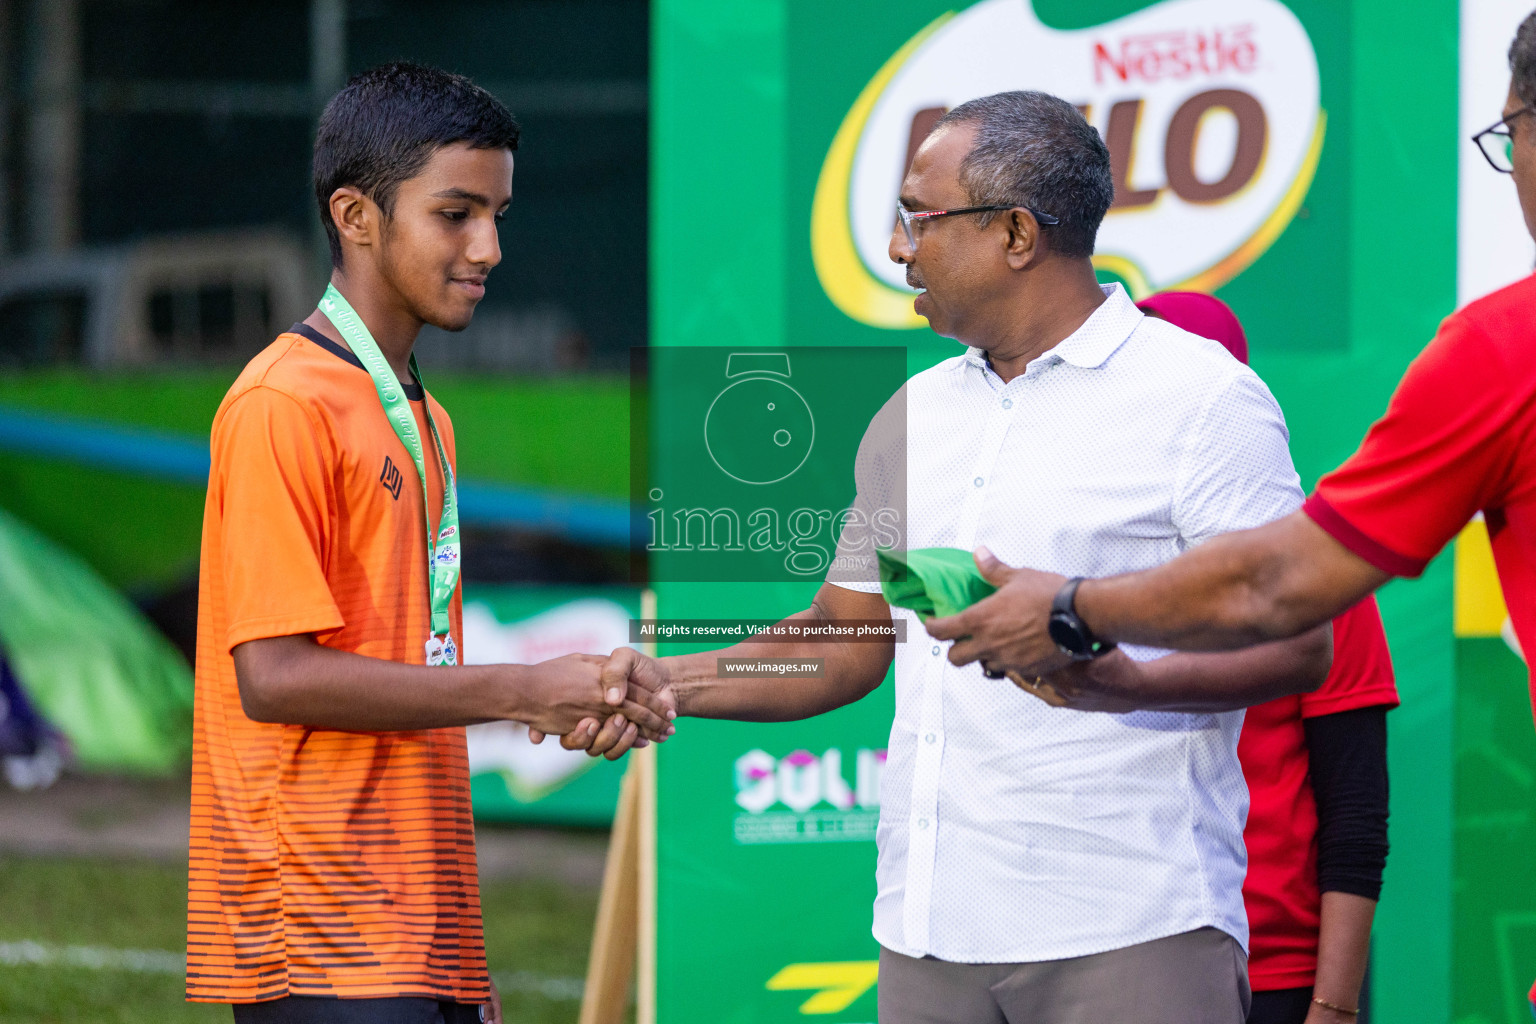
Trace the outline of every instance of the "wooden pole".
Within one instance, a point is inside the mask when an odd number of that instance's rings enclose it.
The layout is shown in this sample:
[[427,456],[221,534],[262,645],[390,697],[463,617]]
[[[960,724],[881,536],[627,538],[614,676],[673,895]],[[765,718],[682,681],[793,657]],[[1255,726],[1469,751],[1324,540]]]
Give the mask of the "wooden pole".
[[657,847],[656,746],[652,745],[638,752],[631,769],[637,773],[638,919],[637,979],[636,992],[636,1024],[656,1024],[657,943],[656,928],[657,888]]
[[[657,745],[652,745],[640,751],[632,766],[637,775],[638,915],[637,997],[636,1024],[656,1024],[657,942],[656,930],[657,890]],[[658,616],[656,592],[648,588],[641,595],[642,618],[655,620]],[[655,657],[657,652],[656,643],[650,642],[643,645],[644,652]]]
[[608,852],[579,1020],[580,1024],[620,1024],[628,999],[630,982],[636,954],[638,900],[637,896],[638,864],[638,775],[632,763],[623,780]]
[[[636,1024],[655,1024],[656,803],[655,799],[656,745],[629,754],[629,764],[621,788],[607,858],[578,1024],[622,1024],[632,975],[638,963]],[[656,618],[655,592],[646,589],[641,597],[641,618]],[[655,655],[655,644],[645,644],[645,653]]]

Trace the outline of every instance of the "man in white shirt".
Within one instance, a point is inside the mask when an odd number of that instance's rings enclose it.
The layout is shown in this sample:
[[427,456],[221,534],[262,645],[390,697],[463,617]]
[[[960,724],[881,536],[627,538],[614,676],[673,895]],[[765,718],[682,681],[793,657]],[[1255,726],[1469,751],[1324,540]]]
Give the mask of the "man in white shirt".
[[[854,701],[878,686],[895,658],[896,709],[883,785],[873,934],[881,945],[879,1011],[882,1022],[1241,1024],[1248,1008],[1243,832],[1247,795],[1235,751],[1243,706],[1319,685],[1330,664],[1327,627],[1294,640],[1222,655],[1086,649],[1083,657],[1158,659],[1142,673],[1156,681],[1155,699],[1125,694],[1116,716],[1050,707],[980,665],[954,667],[907,610],[888,608],[876,584],[832,576],[798,620],[910,618],[905,645],[747,642],[723,651],[654,660],[624,648],[604,671],[645,684],[673,702],[680,715],[757,720],[805,718]],[[859,522],[907,491],[906,548],[988,546],[1004,563],[1037,565],[1074,576],[1098,576],[1158,565],[1214,535],[1271,521],[1302,502],[1280,410],[1259,378],[1216,344],[1142,315],[1119,286],[1100,288],[1088,257],[1113,193],[1105,144],[1072,105],[1041,93],[1010,92],[972,101],[945,115],[918,152],[904,183],[890,253],[921,291],[914,306],[937,332],[968,345],[966,352],[912,378],[866,433],[857,468]],[[715,675],[718,657],[824,657],[824,678],[756,680]],[[872,551],[852,526],[843,535],[844,566]]]

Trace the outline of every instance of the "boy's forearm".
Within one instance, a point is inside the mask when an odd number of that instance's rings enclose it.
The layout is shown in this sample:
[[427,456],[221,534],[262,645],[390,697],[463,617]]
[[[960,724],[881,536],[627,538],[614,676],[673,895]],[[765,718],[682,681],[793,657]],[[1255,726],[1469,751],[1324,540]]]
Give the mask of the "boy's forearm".
[[403,664],[324,647],[308,637],[282,637],[242,644],[233,651],[242,702],[247,715],[256,721],[304,725],[316,728],[357,731],[400,731],[459,726],[500,719],[521,719],[527,709],[519,698],[522,688],[511,684],[520,666],[461,666],[447,669]]
[[432,667],[407,665],[323,647],[307,635],[262,639],[237,646],[233,652],[243,709],[254,720],[350,731],[403,731],[460,726],[495,720],[515,720],[547,734],[567,734],[587,718],[604,719],[615,713],[637,726],[646,739],[661,740],[671,733],[666,704],[653,693],[625,684],[605,688],[600,678],[605,658],[595,655],[569,655],[532,665],[503,664],[478,666]]

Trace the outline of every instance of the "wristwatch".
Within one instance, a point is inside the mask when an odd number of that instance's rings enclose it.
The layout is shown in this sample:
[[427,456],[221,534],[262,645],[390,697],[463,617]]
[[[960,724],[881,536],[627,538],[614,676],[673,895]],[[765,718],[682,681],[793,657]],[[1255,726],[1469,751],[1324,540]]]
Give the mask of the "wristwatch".
[[1083,581],[1083,577],[1074,577],[1063,584],[1054,597],[1048,623],[1048,633],[1059,649],[1076,661],[1087,661],[1113,650],[1116,644],[1100,641],[1078,615],[1074,607],[1076,591]]

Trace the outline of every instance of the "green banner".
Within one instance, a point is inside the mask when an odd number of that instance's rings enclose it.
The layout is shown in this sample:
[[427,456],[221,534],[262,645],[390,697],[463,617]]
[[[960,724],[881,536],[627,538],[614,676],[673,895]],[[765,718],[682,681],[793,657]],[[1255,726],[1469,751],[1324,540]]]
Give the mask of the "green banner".
[[1523,1024],[1532,1012],[1527,995],[1536,974],[1536,886],[1531,885],[1536,846],[1536,732],[1533,727],[1528,687],[1529,671],[1510,624],[1484,523],[1477,520],[1464,530],[1455,548],[1455,763],[1454,932],[1453,1017],[1454,1021]]
[[[1110,146],[1118,195],[1099,237],[1098,270],[1137,293],[1175,287],[1215,291],[1244,319],[1256,367],[1286,409],[1298,469],[1306,486],[1352,452],[1405,368],[1457,302],[1458,4],[1448,0],[1168,0],[990,0],[962,6],[927,0],[764,0],[730,5],[662,0],[653,5],[652,345],[795,351],[797,347],[905,347],[909,374],[959,352],[915,318],[898,269],[885,258],[897,189],[913,146],[942,111],[977,95],[1013,88],[1043,88],[1079,105]],[[692,722],[658,752],[657,1020],[873,1021],[870,927],[874,860],[858,773],[885,745],[892,709],[890,683],[862,702],[816,721],[772,726]],[[1375,945],[1374,1006],[1377,1021],[1451,1020],[1453,716],[1450,564],[1442,558],[1418,582],[1390,584],[1381,599],[1405,705],[1392,715],[1393,847]],[[806,606],[814,584],[702,582],[676,574],[663,554],[651,562],[662,618],[774,617]],[[653,447],[650,469],[665,474],[675,453]],[[651,388],[655,407],[673,398],[662,381]]]
[[[465,664],[530,664],[573,653],[605,654],[628,643],[629,621],[640,613],[640,592],[635,588],[465,584],[463,591]],[[625,766],[563,749],[554,739],[534,746],[523,724],[507,721],[470,726],[467,731],[473,810],[479,821],[604,826],[611,822]]]

